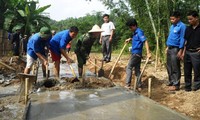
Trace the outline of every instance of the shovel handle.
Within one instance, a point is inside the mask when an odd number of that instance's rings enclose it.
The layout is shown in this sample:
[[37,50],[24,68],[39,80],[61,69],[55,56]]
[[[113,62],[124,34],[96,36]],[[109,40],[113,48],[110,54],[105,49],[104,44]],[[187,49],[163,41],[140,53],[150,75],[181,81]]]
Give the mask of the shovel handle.
[[147,58],[145,63],[139,76],[138,79],[136,78],[138,77],[135,77],[134,90],[135,91],[136,91],[137,85],[137,79],[138,80],[140,80],[145,69],[148,62],[150,58],[149,56],[148,58]]
[[119,60],[125,48],[128,43],[125,43],[122,49],[121,50],[121,51],[116,61],[115,60],[115,64],[113,66],[109,75],[109,79],[111,76],[112,72],[113,72],[115,67]]
[[74,77],[76,77],[75,71],[74,70],[72,66],[70,65],[69,65],[71,70]]
[[89,59],[88,61],[95,66],[100,69],[102,67],[100,67],[91,61]]
[[49,72],[48,67],[48,65],[46,65],[46,80],[48,80],[49,75],[48,74],[48,70]]

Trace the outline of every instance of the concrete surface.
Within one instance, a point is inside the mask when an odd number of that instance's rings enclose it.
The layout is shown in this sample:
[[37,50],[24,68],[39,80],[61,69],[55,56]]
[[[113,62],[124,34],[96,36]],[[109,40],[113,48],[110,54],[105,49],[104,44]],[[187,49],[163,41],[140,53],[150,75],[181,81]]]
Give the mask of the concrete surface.
[[139,95],[132,91],[128,91],[123,88],[115,87],[116,88],[104,89],[100,89],[92,90],[94,89],[86,90],[88,89],[83,90],[61,91],[53,92],[47,91],[43,93],[39,93],[32,95],[31,105],[29,112],[28,120],[186,120],[190,119],[172,110],[160,105],[157,103],[143,96]]

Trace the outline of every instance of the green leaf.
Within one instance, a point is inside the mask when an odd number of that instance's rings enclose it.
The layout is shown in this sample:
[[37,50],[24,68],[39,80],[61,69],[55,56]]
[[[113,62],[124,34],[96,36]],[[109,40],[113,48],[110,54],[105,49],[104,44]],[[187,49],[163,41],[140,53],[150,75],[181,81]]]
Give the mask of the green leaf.
[[25,12],[22,10],[17,10],[19,14],[23,17],[27,16]]

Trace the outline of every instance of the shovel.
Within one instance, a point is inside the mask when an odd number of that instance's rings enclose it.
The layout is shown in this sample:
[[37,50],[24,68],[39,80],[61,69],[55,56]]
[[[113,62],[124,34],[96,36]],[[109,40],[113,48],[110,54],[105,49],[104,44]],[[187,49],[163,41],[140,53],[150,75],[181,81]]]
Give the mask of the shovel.
[[75,78],[71,81],[72,83],[81,81],[77,78],[77,77],[73,68],[70,63],[69,67],[70,66],[72,73]]
[[143,73],[150,58],[149,57],[147,58],[145,63],[139,76],[137,80],[137,77],[135,77],[134,87],[134,91],[136,91],[137,85],[137,81],[141,79]]
[[46,80],[48,80],[50,71],[48,68],[48,65],[46,65]]
[[100,77],[104,76],[103,63],[105,62],[102,60],[101,68],[99,69],[98,73],[98,77]]
[[115,60],[115,64],[114,64],[108,77],[112,79],[112,78],[115,76],[111,74],[113,73],[115,67],[119,60],[125,48],[128,43],[125,43],[116,61]]

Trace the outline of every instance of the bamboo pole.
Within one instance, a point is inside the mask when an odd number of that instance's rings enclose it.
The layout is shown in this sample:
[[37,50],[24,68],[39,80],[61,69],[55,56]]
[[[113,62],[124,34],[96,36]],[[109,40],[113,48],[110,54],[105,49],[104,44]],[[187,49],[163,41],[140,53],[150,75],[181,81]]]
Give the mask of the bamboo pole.
[[11,70],[16,71],[14,68],[8,65],[1,61],[0,60],[0,64],[10,69]]
[[28,86],[28,82],[29,78],[25,78],[25,106],[27,104],[28,98],[28,89],[29,91]]
[[149,16],[153,29],[156,41],[156,55],[155,66],[155,70],[157,70],[158,54],[159,48],[159,41],[156,28],[155,25],[155,23],[153,19],[152,14],[150,10],[149,4],[148,0],[145,0],[146,5],[148,12]]
[[151,86],[152,78],[149,78],[148,81],[148,97],[151,98]]

